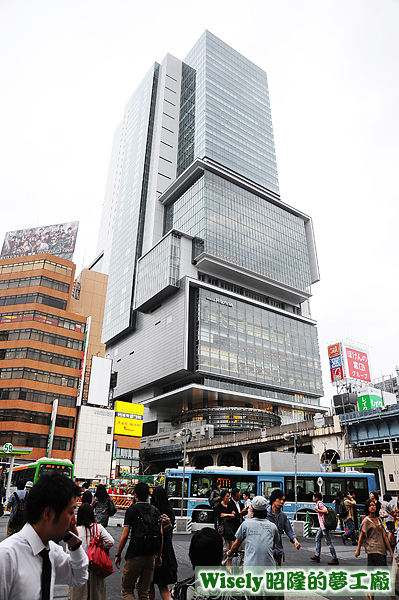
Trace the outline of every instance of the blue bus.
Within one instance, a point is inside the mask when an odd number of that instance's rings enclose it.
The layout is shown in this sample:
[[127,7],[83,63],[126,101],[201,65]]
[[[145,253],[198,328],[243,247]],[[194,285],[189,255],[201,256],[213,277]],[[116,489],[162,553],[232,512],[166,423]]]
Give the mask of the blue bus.
[[[247,471],[238,467],[206,467],[202,470],[185,468],[185,479],[183,511],[185,515],[192,517],[193,522],[202,524],[213,523],[213,511],[209,504],[209,497],[214,485],[218,483],[231,492],[232,488],[237,487],[242,492],[248,490],[252,496],[261,495],[268,499],[274,489],[279,488],[284,491],[286,500],[284,510],[291,519],[295,519],[295,472],[273,472]],[[312,499],[314,491],[319,491],[318,478],[322,479],[321,491],[326,505],[331,505],[337,492],[341,492],[345,496],[348,490],[352,489],[356,490],[356,499],[358,507],[362,509],[371,492],[377,490],[376,480],[374,474],[350,471],[348,472],[317,472],[297,473],[297,512],[299,520],[304,520],[308,512],[313,526],[318,526],[318,520]],[[175,509],[176,513],[181,509],[182,487],[182,468],[167,469],[165,473],[165,485],[171,506]]]

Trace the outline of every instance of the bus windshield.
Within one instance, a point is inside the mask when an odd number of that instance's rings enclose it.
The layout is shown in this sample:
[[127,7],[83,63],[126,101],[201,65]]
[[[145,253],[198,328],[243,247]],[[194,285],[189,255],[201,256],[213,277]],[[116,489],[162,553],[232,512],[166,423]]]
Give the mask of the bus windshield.
[[51,473],[57,470],[58,471],[63,473],[69,477],[70,478],[72,478],[72,465],[59,464],[55,464],[53,463],[49,464],[44,463],[39,466],[39,472],[38,476],[42,475],[44,473]]

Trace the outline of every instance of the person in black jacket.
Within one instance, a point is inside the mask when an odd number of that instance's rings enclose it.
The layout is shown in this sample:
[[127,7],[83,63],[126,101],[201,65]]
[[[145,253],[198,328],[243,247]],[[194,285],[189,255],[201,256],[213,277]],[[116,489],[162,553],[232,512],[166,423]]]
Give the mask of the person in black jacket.
[[89,482],[84,482],[81,487],[82,491],[82,499],[81,503],[87,503],[87,504],[91,505],[93,497],[91,492],[89,490]]
[[235,534],[241,524],[243,519],[243,515],[246,510],[244,504],[240,499],[240,490],[237,488],[233,488],[227,507],[227,512],[235,513],[235,517],[230,520],[230,524]]

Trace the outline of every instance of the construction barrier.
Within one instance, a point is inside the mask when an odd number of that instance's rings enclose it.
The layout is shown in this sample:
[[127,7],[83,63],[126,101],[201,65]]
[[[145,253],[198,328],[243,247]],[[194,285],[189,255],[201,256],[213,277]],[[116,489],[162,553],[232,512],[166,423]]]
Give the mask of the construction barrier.
[[[125,510],[132,504],[133,500],[133,496],[124,494],[115,494],[111,492],[109,492],[109,496],[114,502],[117,509],[120,509]],[[77,503],[79,507],[81,503],[81,499],[79,498]]]
[[311,522],[308,511],[306,514],[306,519],[304,525],[304,537],[311,537],[312,532],[311,527]]

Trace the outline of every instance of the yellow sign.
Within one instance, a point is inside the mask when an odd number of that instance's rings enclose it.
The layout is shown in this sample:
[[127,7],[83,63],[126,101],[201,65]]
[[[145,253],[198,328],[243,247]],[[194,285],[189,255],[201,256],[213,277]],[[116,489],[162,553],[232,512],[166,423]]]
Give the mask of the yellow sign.
[[143,421],[143,412],[144,408],[143,405],[120,401],[115,401],[115,421],[114,432],[115,434],[139,437],[142,437]]

